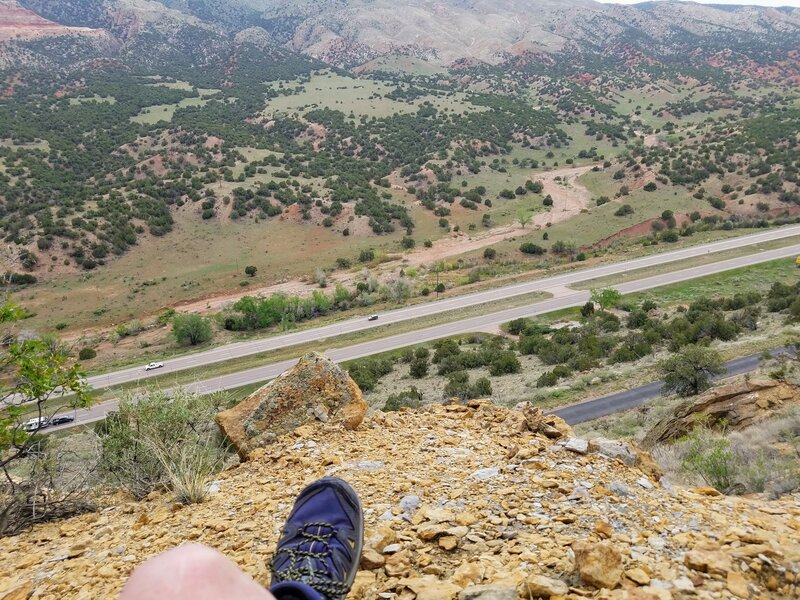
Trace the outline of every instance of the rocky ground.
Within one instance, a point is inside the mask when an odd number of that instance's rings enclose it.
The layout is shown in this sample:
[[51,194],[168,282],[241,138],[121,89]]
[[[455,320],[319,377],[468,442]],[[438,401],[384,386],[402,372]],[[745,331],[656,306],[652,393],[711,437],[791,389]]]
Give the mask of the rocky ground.
[[304,425],[250,456],[250,460],[219,475],[206,502],[193,506],[178,505],[170,494],[154,493],[141,504],[115,496],[97,513],[37,527],[24,535],[0,540],[0,599],[115,598],[133,568],[145,559],[178,544],[197,541],[219,549],[260,582],[268,583],[267,567],[280,527],[296,495],[305,484],[325,474],[348,479],[360,493],[366,512],[367,538],[362,567],[350,598],[510,600],[519,597],[666,599],[671,598],[787,598],[800,596],[800,501],[796,496],[769,503],[758,498],[724,497],[710,489],[683,489],[661,486],[652,463],[625,445],[611,442],[589,443],[573,438],[564,423],[544,423],[537,410],[511,411],[482,401],[465,406],[430,406],[421,411],[371,415],[353,432],[331,422]]

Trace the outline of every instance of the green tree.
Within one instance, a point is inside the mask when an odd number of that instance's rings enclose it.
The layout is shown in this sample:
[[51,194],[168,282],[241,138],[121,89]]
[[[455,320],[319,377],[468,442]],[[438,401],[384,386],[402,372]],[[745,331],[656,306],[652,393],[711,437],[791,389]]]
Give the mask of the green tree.
[[658,368],[664,379],[663,392],[667,394],[673,392],[685,397],[695,395],[711,387],[711,376],[723,374],[725,370],[721,356],[714,350],[705,347],[694,345],[687,345],[678,353],[659,363]]
[[254,277],[256,275],[257,271],[257,267],[251,265],[247,266],[246,266],[244,271],[246,275],[250,277]]
[[[0,536],[13,534],[36,522],[48,520],[64,514],[70,514],[85,505],[75,505],[74,498],[64,497],[55,489],[51,489],[45,502],[40,496],[41,487],[34,484],[35,469],[28,469],[22,477],[15,467],[29,456],[39,441],[38,433],[57,412],[66,408],[87,408],[92,401],[81,365],[71,364],[65,345],[44,340],[19,340],[11,329],[14,322],[25,316],[25,311],[7,301],[0,306],[0,323],[4,328],[3,336],[12,341],[0,358],[3,369],[11,375],[0,391],[0,470],[4,483],[0,495]],[[37,420],[23,427],[32,416]]]
[[604,289],[595,289],[591,291],[591,300],[599,306],[604,311],[618,304],[622,297],[622,295],[618,290],[611,288],[606,288]]
[[176,315],[173,320],[173,328],[172,332],[178,343],[183,346],[195,346],[209,341],[213,338],[213,333],[210,321],[199,315],[187,314],[185,315]]

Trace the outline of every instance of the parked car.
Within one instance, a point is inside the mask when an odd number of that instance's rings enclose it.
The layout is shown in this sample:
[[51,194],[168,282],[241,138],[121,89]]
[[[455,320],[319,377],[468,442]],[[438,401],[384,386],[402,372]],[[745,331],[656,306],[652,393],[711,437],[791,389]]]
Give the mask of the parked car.
[[49,421],[47,417],[37,417],[39,418],[34,418],[27,421],[22,425],[22,429],[27,432],[34,432],[45,428],[49,426]]
[[378,320],[379,316],[376,314],[368,317],[368,321],[374,321]]
[[163,362],[152,362],[147,365],[146,365],[144,369],[145,371],[149,371],[165,367]]
[[61,425],[74,422],[75,418],[69,415],[63,415],[54,417],[50,420],[49,424],[53,426]]

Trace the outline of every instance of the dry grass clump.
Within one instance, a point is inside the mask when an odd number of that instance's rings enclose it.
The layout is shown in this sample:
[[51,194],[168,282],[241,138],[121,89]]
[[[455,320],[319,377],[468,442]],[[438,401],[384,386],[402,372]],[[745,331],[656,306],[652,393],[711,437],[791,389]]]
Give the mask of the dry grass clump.
[[715,430],[703,425],[675,443],[654,448],[653,455],[665,471],[676,475],[690,482],[702,482],[728,494],[765,493],[774,498],[784,494],[800,490],[800,407],[791,407],[777,414],[772,418],[740,431]]

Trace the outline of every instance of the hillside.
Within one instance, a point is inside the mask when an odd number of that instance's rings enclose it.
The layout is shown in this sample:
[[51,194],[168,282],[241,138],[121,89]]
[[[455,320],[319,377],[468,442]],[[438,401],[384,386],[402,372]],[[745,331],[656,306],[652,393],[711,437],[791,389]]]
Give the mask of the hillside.
[[[538,597],[580,598],[594,595],[595,588],[609,588],[599,597],[639,599],[698,598],[796,598],[800,563],[800,510],[795,496],[769,503],[756,498],[724,497],[710,489],[683,489],[660,483],[646,456],[636,467],[624,464],[638,460],[624,445],[605,442],[600,450],[572,438],[551,439],[529,428],[559,437],[554,427],[542,426],[536,411],[516,412],[477,400],[468,405],[432,406],[418,412],[379,413],[367,418],[355,432],[329,425],[307,424],[252,455],[250,461],[221,473],[206,503],[189,507],[176,503],[170,494],[153,493],[139,504],[120,497],[107,498],[101,511],[54,524],[37,526],[26,534],[1,540],[0,598],[26,598],[34,588],[37,598],[110,598],[117,594],[134,565],[181,542],[202,542],[221,550],[261,583],[268,579],[267,565],[281,524],[294,496],[303,485],[324,474],[334,474],[353,482],[366,508],[367,544],[352,598],[449,599],[468,588],[460,598],[497,598]],[[477,594],[477,585],[490,585],[499,595]],[[578,552],[581,574],[575,573],[574,554]],[[569,436],[569,429],[555,421],[554,426]]]
[[781,57],[800,33],[800,12],[796,9],[774,9],[751,7],[708,6],[683,2],[658,2],[627,6],[603,4],[589,0],[488,0],[456,1],[414,0],[400,4],[383,0],[349,0],[345,2],[300,2],[281,0],[236,0],[228,3],[215,0],[166,0],[162,2],[134,0],[23,0],[22,4],[46,18],[68,26],[103,27],[124,41],[141,33],[140,27],[161,23],[153,29],[168,35],[169,29],[199,27],[198,21],[216,26],[231,36],[242,30],[255,27],[266,30],[288,48],[337,65],[355,67],[380,57],[398,54],[420,58],[436,64],[449,65],[465,60],[499,64],[515,57],[529,55],[539,62],[542,54],[588,52],[628,61],[677,60],[688,55],[699,65],[707,63],[718,53],[732,53],[735,63],[742,58],[761,62]]
[[[0,47],[0,230],[7,246],[2,266],[14,293],[34,314],[26,324],[34,330],[63,331],[83,345],[123,361],[162,358],[175,347],[158,317],[177,309],[218,313],[243,296],[285,293],[302,301],[281,327],[337,311],[373,311],[521,276],[647,252],[656,244],[684,245],[800,220],[798,150],[800,61],[796,11],[703,6],[670,2],[629,6],[582,2],[412,2],[397,6],[383,0],[311,3],[197,0],[28,0],[0,5],[0,17],[10,36]],[[215,328],[219,334],[276,327],[274,318],[247,325],[225,316]],[[18,38],[11,23],[26,23],[51,33]],[[332,295],[313,298],[325,286]]]
[[48,20],[35,13],[20,6],[17,0],[0,0],[0,42],[13,39],[26,39],[47,36],[78,35],[95,35],[101,33],[96,30],[86,27],[68,27]]

